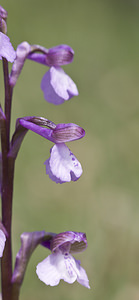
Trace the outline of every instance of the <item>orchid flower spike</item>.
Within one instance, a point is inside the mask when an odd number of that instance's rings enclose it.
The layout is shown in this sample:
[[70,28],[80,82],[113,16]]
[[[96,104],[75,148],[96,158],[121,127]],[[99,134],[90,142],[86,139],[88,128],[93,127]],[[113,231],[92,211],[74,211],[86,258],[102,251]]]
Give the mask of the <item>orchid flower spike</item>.
[[16,57],[16,53],[11,43],[10,44],[10,40],[8,36],[1,32],[0,33],[0,59],[2,59],[2,57],[6,58],[7,60],[8,61],[12,63],[14,61]]
[[36,272],[40,280],[44,282],[47,285],[54,286],[58,285],[61,279],[70,284],[71,284],[77,280],[80,284],[90,289],[89,282],[87,275],[84,269],[80,266],[80,261],[75,259],[70,253],[74,253],[84,251],[87,247],[87,241],[85,233],[69,231],[55,235],[50,242],[50,248],[47,242],[41,244],[46,247],[52,251],[50,255],[37,265]]
[[50,158],[46,160],[44,164],[46,165],[46,174],[48,174],[50,178],[51,179],[57,183],[62,183],[66,182],[75,181],[81,176],[82,172],[82,168],[80,163],[74,155],[70,150],[65,144],[65,142],[67,142],[79,139],[83,137],[84,137],[85,133],[84,129],[73,123],[53,125],[53,129],[41,127],[40,126],[35,124],[31,121],[26,120],[27,116],[26,118],[20,119],[19,120],[20,125],[21,125],[25,128],[31,130],[36,133],[56,144],[51,148],[50,153]]
[[57,105],[61,104],[70,99],[74,96],[78,96],[78,91],[76,85],[73,81],[63,70],[60,66],[63,65],[71,63],[73,59],[74,53],[73,49],[70,46],[66,45],[60,45],[55,47],[51,48],[43,53],[39,53],[33,52],[28,55],[28,59],[30,59],[42,64],[46,65],[50,67],[49,71],[46,72],[42,79],[41,84],[41,88],[44,94],[44,96],[45,100],[56,105]]

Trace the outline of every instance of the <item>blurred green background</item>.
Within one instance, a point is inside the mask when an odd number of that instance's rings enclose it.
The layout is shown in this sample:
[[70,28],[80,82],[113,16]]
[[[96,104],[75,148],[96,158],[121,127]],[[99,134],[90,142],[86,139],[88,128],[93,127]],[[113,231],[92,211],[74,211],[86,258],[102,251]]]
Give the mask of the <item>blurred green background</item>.
[[[139,221],[139,124],[138,120],[139,104],[139,0],[133,0],[105,0],[69,0],[59,0],[55,1],[39,0],[9,1],[1,0],[1,4],[8,12],[8,34],[15,49],[19,43],[26,40],[31,44],[39,44],[48,48],[62,43],[70,45],[76,51],[73,63],[63,68],[77,84],[79,91],[79,96],[60,106],[54,106],[44,101],[40,85],[41,79],[48,68],[27,60],[14,91],[12,126],[13,132],[16,118],[31,115],[43,116],[57,123],[72,122],[81,126],[87,131],[84,139],[67,144],[82,164],[84,172],[77,182],[58,185],[51,181],[45,173],[44,161],[48,158],[51,143],[30,131],[23,142],[16,164],[13,215],[13,254],[14,258],[20,247],[20,234],[25,231],[44,230],[58,233],[63,231],[70,230],[86,232],[88,240],[88,249],[76,257],[81,260],[82,266],[86,269],[90,282],[91,290],[88,290],[77,283],[70,285],[62,281],[57,287],[48,287],[38,280],[35,270],[36,265],[50,253],[42,247],[38,247],[31,258],[21,291],[21,300],[41,300],[45,299],[70,300],[101,300],[139,300]],[[3,98],[3,83],[2,72],[0,69],[0,97]]]

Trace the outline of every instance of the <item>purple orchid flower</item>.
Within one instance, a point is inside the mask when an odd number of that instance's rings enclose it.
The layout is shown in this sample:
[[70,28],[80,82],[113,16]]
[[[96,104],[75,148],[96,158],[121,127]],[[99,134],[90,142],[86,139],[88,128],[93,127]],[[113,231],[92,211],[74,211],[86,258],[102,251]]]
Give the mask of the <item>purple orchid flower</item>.
[[84,251],[87,247],[87,243],[86,234],[79,232],[80,233],[69,231],[55,235],[50,242],[50,245],[43,243],[42,244],[53,252],[50,255],[37,265],[36,272],[40,280],[44,282],[47,285],[54,286],[58,285],[60,280],[62,279],[70,284],[71,284],[77,280],[80,284],[90,289],[88,277],[84,269],[80,266],[80,261],[75,259],[70,253],[74,253]]
[[67,142],[75,140],[82,138],[85,134],[85,133],[84,129],[83,129],[77,125],[72,123],[66,124],[59,124],[54,126],[53,129],[45,128],[28,121],[24,118],[25,119],[19,119],[19,123],[25,128],[31,130],[36,133],[56,144],[51,148],[50,153],[50,158],[46,160],[44,164],[46,165],[46,174],[48,174],[50,178],[51,179],[57,183],[62,183],[66,182],[75,181],[81,176],[82,172],[82,168],[80,163],[74,155],[65,144],[65,142]]
[[42,79],[41,84],[41,88],[44,94],[44,96],[45,100],[56,105],[62,104],[63,102],[68,100],[72,98],[73,96],[77,96],[78,95],[78,91],[76,85],[73,81],[63,70],[60,66],[63,65],[71,63],[73,59],[74,53],[73,49],[67,45],[60,45],[55,47],[51,48],[44,53],[35,53],[35,52],[28,55],[28,58],[42,64],[49,66],[50,68],[48,72],[46,72]]
[[2,257],[5,245],[6,239],[6,237],[3,231],[0,229],[0,257]]
[[12,63],[15,59],[16,55],[16,53],[11,43],[10,44],[10,40],[9,37],[1,32],[0,33],[0,59],[2,59],[2,57],[6,58],[8,61]]

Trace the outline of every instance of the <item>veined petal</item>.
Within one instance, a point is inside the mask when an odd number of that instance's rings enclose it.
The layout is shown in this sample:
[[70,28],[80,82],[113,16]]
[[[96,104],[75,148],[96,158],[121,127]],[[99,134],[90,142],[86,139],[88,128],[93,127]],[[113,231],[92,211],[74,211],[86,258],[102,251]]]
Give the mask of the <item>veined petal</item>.
[[65,124],[63,124],[62,123],[57,125],[56,126],[52,133],[52,137],[55,139],[55,143],[58,143],[67,142],[79,139],[84,137],[85,133],[85,130],[79,126],[75,124],[71,123]]
[[73,59],[74,53],[73,49],[70,46],[66,45],[63,44],[63,45],[56,46],[52,48],[49,49],[47,54],[46,55],[46,64],[49,66],[60,66],[62,65],[71,63]]
[[[66,182],[75,181],[80,177],[82,173],[82,169],[81,165],[74,155],[70,150],[64,143],[59,143],[61,144],[55,144],[51,149],[51,155],[48,161],[45,162],[46,166],[46,172],[53,181],[52,176],[53,175],[54,176],[62,182],[60,183]],[[49,165],[49,169],[48,167]]]
[[[30,52],[27,58],[36,62],[39,63],[43,64],[50,67],[53,66],[57,67],[63,65],[68,64],[72,62],[74,56],[74,52],[72,48],[70,46],[62,44],[63,45],[56,46],[52,48],[48,49],[38,45],[32,45],[33,51]],[[38,51],[40,52],[37,52]]]
[[16,53],[11,43],[10,44],[10,40],[9,37],[1,32],[0,33],[0,59],[2,59],[2,57],[6,58],[8,61],[12,63],[15,59],[16,55]]
[[0,257],[2,257],[4,248],[5,247],[6,237],[3,231],[0,229]]
[[71,97],[76,96],[78,95],[78,91],[76,86],[72,79],[59,67],[51,67],[48,72],[47,71],[42,79],[41,86],[42,92],[43,90],[45,100],[56,105],[62,104],[65,101],[70,99]]

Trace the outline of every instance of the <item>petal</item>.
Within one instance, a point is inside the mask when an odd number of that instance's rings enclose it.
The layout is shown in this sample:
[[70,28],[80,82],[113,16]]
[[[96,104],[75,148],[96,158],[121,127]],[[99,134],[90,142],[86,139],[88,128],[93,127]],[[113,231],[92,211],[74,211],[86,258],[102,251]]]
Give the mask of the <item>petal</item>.
[[3,231],[0,229],[0,257],[2,257],[4,248],[5,247],[6,237]]
[[62,44],[64,45],[59,45],[49,49],[47,54],[46,55],[46,64],[49,66],[59,66],[71,63],[73,59],[74,53],[73,49],[70,46],[66,45]]
[[77,279],[78,270],[76,266],[76,263],[74,259],[71,255],[66,255],[68,256],[63,255],[60,251],[57,252],[50,255],[40,263],[37,266],[36,272],[40,280],[44,282],[45,284],[53,286],[58,285],[58,284],[61,278],[62,279],[67,282],[71,284],[72,283]]
[[65,246],[70,245],[69,252],[72,253],[80,252],[84,251],[87,247],[87,241],[86,234],[81,232],[66,231],[66,232],[61,233],[54,235],[51,241],[51,251],[53,252],[59,248],[62,250],[60,251],[64,251],[65,247]]
[[15,86],[15,85],[20,74],[24,65],[26,59],[28,54],[30,51],[30,44],[29,46],[28,42],[25,41],[18,45],[18,46],[16,50],[16,58],[12,67],[11,73],[10,76],[10,84],[11,86]]
[[50,163],[49,165],[50,158],[47,160],[46,160],[44,164],[45,164],[46,168],[46,174],[50,176],[48,177],[53,181],[57,183],[61,183],[59,184],[65,183],[65,181],[61,181],[60,179],[53,175],[52,170],[51,172]]
[[49,159],[45,162],[46,166],[46,172],[49,176],[51,179],[55,181],[55,177],[62,182],[59,183],[74,181],[75,181],[80,177],[82,173],[82,169],[81,165],[74,155],[70,150],[64,143],[59,143],[61,144],[56,144],[52,147],[51,151],[51,155]]
[[80,265],[80,263],[77,259],[76,261],[76,265],[78,269],[79,272],[77,277],[77,281],[82,285],[90,289],[89,282],[86,272]]
[[36,272],[40,280],[44,282],[47,285],[53,286],[58,285],[58,284],[60,280],[60,275],[56,267],[55,262],[55,256],[52,254],[50,255],[40,263],[37,265]]
[[11,43],[10,44],[10,40],[9,37],[1,32],[0,33],[0,59],[2,59],[2,57],[6,58],[8,61],[13,62],[16,56],[16,53]]
[[75,84],[69,76],[59,67],[60,68],[51,67],[47,73],[46,71],[46,73],[42,79],[41,86],[42,92],[43,90],[45,100],[56,105],[62,104],[65,100],[69,100],[71,97],[76,96],[78,95],[78,91],[76,86]]
[[[36,45],[36,50],[34,45],[33,47],[35,52],[30,52],[27,58],[36,62],[50,67],[53,66],[59,66],[71,63],[73,59],[74,55],[74,51],[73,50],[70,46],[66,45],[61,45],[53,47],[54,48],[47,49],[38,45]],[[38,52],[35,51],[42,51],[42,53]]]
[[57,125],[56,126],[52,133],[52,137],[55,139],[55,143],[58,143],[67,142],[83,138],[85,134],[85,130],[79,126],[75,124],[71,123],[63,124],[61,123]]
[[53,130],[46,128],[40,126],[35,124],[30,121],[27,121],[25,118],[27,117],[19,119],[19,121],[20,125],[21,125],[25,128],[34,132],[47,139],[53,142],[55,142],[55,141],[52,136],[52,134]]

